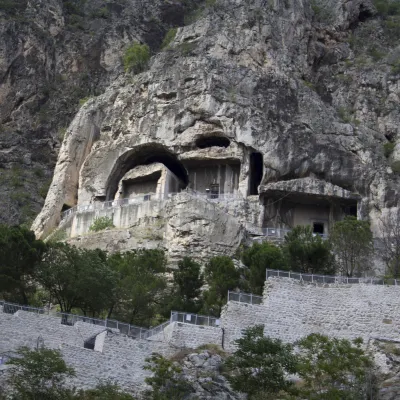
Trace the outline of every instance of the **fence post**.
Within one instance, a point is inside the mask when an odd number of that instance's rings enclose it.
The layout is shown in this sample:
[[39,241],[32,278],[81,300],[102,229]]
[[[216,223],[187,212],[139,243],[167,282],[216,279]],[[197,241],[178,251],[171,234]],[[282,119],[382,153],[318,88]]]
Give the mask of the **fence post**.
[[313,284],[313,274],[311,274],[312,282]]
[[291,273],[289,270],[288,275],[289,273],[289,278],[291,278],[290,272]]
[[208,316],[208,326],[210,326],[210,316]]
[[250,294],[251,300],[251,304],[253,304],[253,294],[252,293]]
[[280,272],[280,270],[277,270],[278,274],[278,277],[281,275],[279,274]]
[[195,316],[195,325],[197,325],[197,313]]

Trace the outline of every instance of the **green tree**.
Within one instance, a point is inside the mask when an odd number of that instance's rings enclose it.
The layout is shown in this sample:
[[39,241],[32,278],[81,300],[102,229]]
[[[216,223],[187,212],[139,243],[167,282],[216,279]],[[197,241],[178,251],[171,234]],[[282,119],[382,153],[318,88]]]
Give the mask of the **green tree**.
[[145,400],[181,400],[185,398],[193,391],[188,382],[181,377],[182,370],[179,365],[163,357],[159,354],[153,353],[151,357],[146,359],[146,364],[143,368],[152,372],[154,376],[145,378],[145,382],[153,388],[145,393]]
[[23,347],[17,351],[17,357],[13,358],[7,362],[11,367],[11,373],[9,374],[8,383],[11,389],[11,398],[17,400],[61,400],[72,399],[73,392],[65,388],[65,379],[75,375],[74,370],[67,366],[61,355],[60,351],[47,349],[30,350],[29,348]]
[[125,71],[131,71],[136,74],[142,72],[147,67],[150,56],[150,51],[149,47],[145,44],[142,45],[138,43],[134,43],[134,44],[127,48],[124,55],[123,59]]
[[185,256],[182,260],[178,262],[178,268],[173,271],[173,288],[168,313],[173,309],[177,311],[183,311],[197,313],[201,308],[201,289],[204,283],[203,275],[201,273],[201,266],[190,258]]
[[232,260],[226,256],[218,256],[213,258],[206,264],[204,273],[206,282],[210,288],[203,293],[204,311],[212,315],[219,316],[223,306],[226,302],[228,293],[229,290],[233,290],[239,287],[241,283],[240,280],[240,272],[236,269]]
[[331,245],[329,241],[323,240],[318,234],[313,234],[311,226],[297,226],[285,236],[285,240],[283,246],[283,251],[289,268],[293,271],[305,273],[334,274],[335,272],[335,266],[334,257],[331,250]]
[[91,250],[81,249],[62,243],[54,243],[49,248],[38,267],[36,277],[41,286],[45,288],[50,294],[52,298],[56,299],[62,312],[70,312],[74,308],[81,308],[84,313],[89,313],[93,316],[97,315],[110,306],[114,295],[117,277],[116,273],[107,265],[105,253],[99,250]]
[[226,362],[225,366],[228,372],[227,378],[234,390],[248,394],[250,400],[259,398],[261,394],[263,399],[276,399],[279,392],[291,392],[293,388],[293,384],[286,376],[297,372],[297,358],[292,352],[292,346],[288,344],[283,344],[279,339],[273,339],[264,336],[264,326],[259,325],[245,329],[242,337],[235,341],[237,349],[233,354]]
[[330,233],[330,240],[341,272],[349,277],[356,276],[360,276],[370,268],[370,260],[373,253],[373,238],[368,221],[362,221],[352,216],[348,216],[342,221],[335,223]]
[[363,400],[367,398],[367,394],[373,393],[375,389],[373,385],[374,381],[372,371],[373,363],[369,355],[366,354],[362,348],[362,339],[357,339],[351,342],[344,339],[331,338],[318,334],[311,334],[297,343],[300,353],[298,368],[298,375],[303,379],[300,398],[306,398],[312,400]]
[[0,225],[0,291],[6,300],[19,302],[24,304],[28,304],[29,298],[36,290],[33,279],[36,267],[40,261],[46,249],[46,245],[41,241],[36,239],[34,233],[25,228],[16,226],[12,227],[4,225]]
[[246,278],[249,283],[249,288],[251,292],[260,295],[262,295],[266,278],[266,269],[286,269],[285,259],[280,248],[268,242],[265,242],[261,244],[257,243],[253,243],[253,245],[242,252],[242,261],[248,269],[245,274]]
[[142,325],[152,325],[160,309],[165,302],[167,283],[165,275],[166,269],[166,260],[164,252],[160,250],[137,250],[124,253],[115,253],[108,258],[108,263],[112,269],[117,273],[117,285],[114,295],[113,301],[109,311],[108,317],[114,316],[114,317],[128,322],[132,324]]

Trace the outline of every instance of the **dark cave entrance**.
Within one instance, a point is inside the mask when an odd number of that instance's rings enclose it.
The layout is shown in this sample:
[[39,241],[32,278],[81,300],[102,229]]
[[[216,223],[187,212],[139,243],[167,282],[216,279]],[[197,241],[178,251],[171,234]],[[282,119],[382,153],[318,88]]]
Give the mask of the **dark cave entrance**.
[[197,147],[202,149],[212,147],[214,146],[227,148],[230,144],[230,140],[228,138],[220,136],[212,136],[210,137],[202,137],[196,140],[196,145]]
[[161,163],[171,171],[176,177],[180,179],[185,187],[188,185],[188,174],[185,168],[175,155],[162,146],[157,144],[149,144],[123,154],[117,162],[109,178],[107,188],[107,200],[113,200],[117,191],[119,182],[128,171],[140,165],[147,165],[155,163]]
[[258,187],[261,183],[263,175],[263,157],[261,153],[255,152],[250,155],[250,174],[249,191],[249,195],[258,195]]

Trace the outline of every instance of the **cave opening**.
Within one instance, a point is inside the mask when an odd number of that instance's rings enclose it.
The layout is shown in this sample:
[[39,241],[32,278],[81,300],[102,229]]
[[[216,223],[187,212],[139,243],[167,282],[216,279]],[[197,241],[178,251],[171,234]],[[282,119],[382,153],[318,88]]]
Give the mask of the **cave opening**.
[[220,136],[209,136],[207,137],[202,137],[196,140],[196,145],[197,147],[202,149],[212,147],[214,146],[227,148],[230,144],[230,140],[228,138]]
[[107,191],[107,200],[113,200],[118,189],[118,185],[123,176],[129,171],[134,168],[141,165],[148,165],[156,163],[161,163],[167,168],[182,182],[184,188],[189,183],[187,170],[174,154],[163,147],[163,146],[155,144],[149,144],[130,151],[121,156],[114,168],[108,180]]
[[250,174],[249,191],[249,195],[258,195],[258,188],[261,183],[263,175],[263,156],[260,152],[255,152],[250,155]]

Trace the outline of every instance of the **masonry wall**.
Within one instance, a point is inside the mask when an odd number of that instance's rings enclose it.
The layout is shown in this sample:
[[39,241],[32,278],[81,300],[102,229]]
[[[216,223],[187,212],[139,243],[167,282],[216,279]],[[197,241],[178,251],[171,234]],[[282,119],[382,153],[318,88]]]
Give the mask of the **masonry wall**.
[[263,304],[253,306],[240,303],[230,302],[225,308],[221,318],[223,325],[227,332],[227,346],[233,348],[233,340],[240,336],[240,331],[245,327],[263,323],[265,327],[265,335],[278,338],[288,342],[293,342],[311,333],[319,333],[331,336],[351,339],[362,337],[366,342],[371,338],[399,339],[400,331],[400,287],[365,284],[346,285],[342,284],[312,284],[286,278],[270,278],[266,283]]

